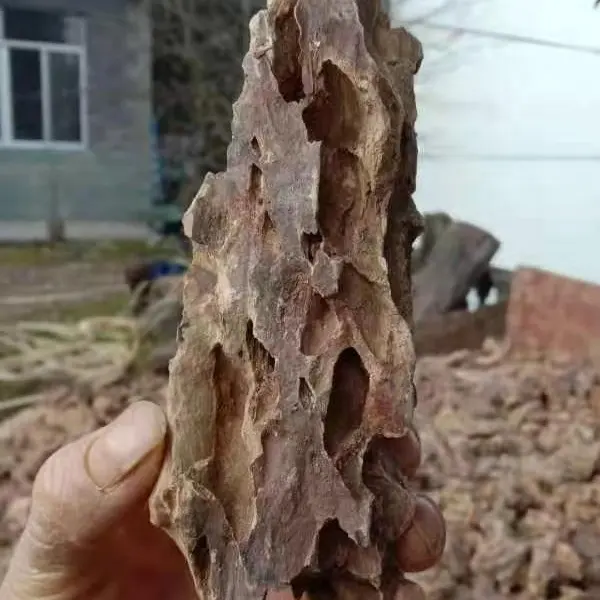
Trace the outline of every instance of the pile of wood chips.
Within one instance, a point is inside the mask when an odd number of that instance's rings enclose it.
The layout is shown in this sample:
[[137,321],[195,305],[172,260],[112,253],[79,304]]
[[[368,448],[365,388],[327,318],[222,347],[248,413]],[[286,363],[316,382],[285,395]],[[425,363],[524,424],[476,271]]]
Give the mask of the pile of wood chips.
[[166,382],[164,378],[146,375],[136,380],[112,386],[92,396],[90,391],[74,391],[65,386],[48,392],[48,400],[33,407],[23,410],[0,422],[0,582],[3,578],[12,552],[13,545],[20,535],[28,513],[33,480],[39,468],[52,453],[63,445],[110,422],[131,402],[139,400],[149,400],[161,404],[165,401]]
[[[418,424],[424,448],[424,463],[414,484],[433,496],[442,506],[448,525],[448,541],[443,563],[437,568],[415,577],[426,589],[430,600],[485,600],[600,599],[600,371],[590,360],[586,365],[557,360],[512,358],[496,346],[480,353],[459,352],[450,356],[420,359],[416,376],[419,393]],[[130,401],[143,398],[163,403],[166,379],[150,377],[110,388],[98,396],[89,397],[58,389],[45,405],[25,410],[0,424],[0,579],[27,514],[32,480],[45,458],[62,444],[113,419]]]
[[546,599],[579,600],[600,598],[600,370],[593,360],[581,365],[562,360],[512,358],[495,347],[490,354],[459,352],[451,356],[420,359],[416,375],[419,393],[419,429],[424,449],[423,464],[417,484],[440,503],[447,521],[448,537],[444,560],[438,568],[416,577],[428,592],[429,600],[497,600],[504,599],[535,600]]

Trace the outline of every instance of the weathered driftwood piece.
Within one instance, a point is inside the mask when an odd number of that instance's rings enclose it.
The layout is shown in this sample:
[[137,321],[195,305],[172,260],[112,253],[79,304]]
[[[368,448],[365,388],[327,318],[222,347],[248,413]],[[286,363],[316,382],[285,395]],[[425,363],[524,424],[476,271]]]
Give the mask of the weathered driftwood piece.
[[[415,401],[412,380],[415,359],[410,330],[410,248],[420,220],[411,199],[415,178],[416,153],[412,80],[421,59],[420,44],[404,31],[392,31],[376,0],[276,0],[251,21],[251,48],[244,61],[245,85],[235,108],[227,172],[208,176],[185,217],[185,230],[195,244],[194,259],[184,285],[184,312],[177,353],[171,364],[169,416],[173,434],[170,456],[152,503],[153,519],[171,534],[187,557],[200,597],[222,600],[263,600],[266,590],[292,582],[295,592],[323,598],[392,600],[404,582],[397,561],[419,571],[429,564],[396,541],[404,535],[436,557],[445,543],[438,513],[406,489],[398,465],[407,461],[405,442]],[[414,527],[419,518],[433,514],[433,526]]]
[[486,231],[467,223],[455,222],[448,226],[431,251],[426,263],[413,277],[413,311],[415,325],[434,316],[444,314],[464,298],[473,284],[486,269],[499,247],[499,241]]
[[444,212],[435,212],[431,213],[425,213],[422,215],[423,225],[423,229],[418,246],[413,249],[412,258],[412,270],[414,274],[426,265],[433,249],[439,240],[453,222],[452,217]]

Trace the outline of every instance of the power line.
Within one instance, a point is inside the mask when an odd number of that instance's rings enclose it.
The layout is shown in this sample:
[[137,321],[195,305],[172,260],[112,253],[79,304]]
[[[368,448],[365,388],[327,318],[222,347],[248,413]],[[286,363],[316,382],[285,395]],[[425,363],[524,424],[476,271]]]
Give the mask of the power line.
[[478,154],[452,153],[419,152],[419,157],[428,160],[464,162],[566,162],[600,162],[600,154],[564,155],[534,154],[490,154],[482,153]]
[[421,21],[418,26],[436,30],[441,30],[466,35],[490,39],[495,39],[501,41],[531,45],[594,55],[600,55],[600,47],[565,43],[556,41],[509,33],[475,28],[461,27],[442,24],[425,21]]

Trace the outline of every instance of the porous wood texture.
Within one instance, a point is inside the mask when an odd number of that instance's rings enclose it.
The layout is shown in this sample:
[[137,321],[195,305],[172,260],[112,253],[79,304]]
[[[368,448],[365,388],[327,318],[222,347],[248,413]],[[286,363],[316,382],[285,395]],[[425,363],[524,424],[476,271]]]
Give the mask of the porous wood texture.
[[308,591],[311,597],[393,599],[400,575],[392,565],[393,543],[412,522],[416,502],[394,465],[392,445],[410,424],[415,400],[412,380],[415,359],[411,334],[410,248],[421,222],[411,199],[415,180],[416,151],[413,78],[421,59],[421,45],[404,30],[391,30],[377,0],[276,0],[251,21],[251,46],[244,62],[245,84],[235,107],[227,172],[208,176],[185,217],[185,230],[194,243],[194,260],[184,283],[184,316],[178,334],[179,347],[171,366],[169,417],[172,429],[170,456],[152,502],[153,519],[173,536],[189,561],[200,598],[263,600],[267,588],[291,582],[296,592]]

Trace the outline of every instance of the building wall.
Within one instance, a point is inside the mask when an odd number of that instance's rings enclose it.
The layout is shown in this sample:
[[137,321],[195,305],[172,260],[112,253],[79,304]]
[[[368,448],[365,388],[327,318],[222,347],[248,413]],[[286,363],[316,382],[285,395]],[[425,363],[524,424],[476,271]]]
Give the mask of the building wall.
[[68,221],[113,221],[142,222],[150,208],[153,173],[150,133],[151,105],[151,34],[149,18],[139,0],[0,0],[0,6],[16,6],[21,8],[60,9],[86,16],[87,78],[87,147],[82,150],[63,150],[0,148],[0,221],[45,221],[57,205],[60,214]]

